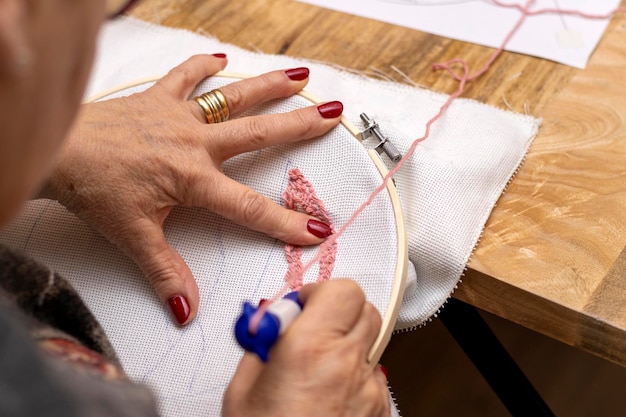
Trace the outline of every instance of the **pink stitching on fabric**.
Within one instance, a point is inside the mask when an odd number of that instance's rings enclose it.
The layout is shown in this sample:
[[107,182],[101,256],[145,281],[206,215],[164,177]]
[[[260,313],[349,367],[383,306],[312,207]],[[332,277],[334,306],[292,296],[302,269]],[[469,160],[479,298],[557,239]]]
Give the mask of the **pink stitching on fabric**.
[[[313,186],[299,169],[294,168],[289,171],[289,182],[287,187],[282,196],[285,206],[290,209],[304,212],[319,219],[329,225],[333,233],[335,232],[332,220],[328,215],[323,201],[318,197]],[[303,285],[303,274],[302,251],[301,247],[288,244],[285,247],[285,253],[288,260],[289,266],[284,278],[292,290],[299,290]],[[335,239],[331,239],[327,245],[325,241],[320,247],[318,282],[325,281],[330,279],[334,265],[337,249],[337,243]]]

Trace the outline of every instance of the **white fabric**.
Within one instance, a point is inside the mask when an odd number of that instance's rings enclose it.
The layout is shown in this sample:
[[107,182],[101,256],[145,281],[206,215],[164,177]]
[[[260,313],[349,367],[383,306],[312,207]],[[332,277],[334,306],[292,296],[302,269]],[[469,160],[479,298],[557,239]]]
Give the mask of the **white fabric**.
[[[19,248],[58,271],[72,283],[104,327],[127,373],[135,380],[149,385],[157,395],[163,417],[219,415],[223,391],[232,377],[242,353],[234,338],[234,324],[241,311],[242,302],[271,298],[283,285],[288,263],[282,242],[234,224],[203,209],[178,209],[172,212],[165,225],[167,239],[179,252],[191,269],[200,289],[201,308],[195,320],[183,330],[173,325],[164,308],[137,268],[109,243],[55,202],[39,200],[29,204],[17,221],[0,233],[1,240]],[[279,202],[288,182],[288,169],[298,167],[312,183],[337,228],[343,224],[381,181],[381,177],[362,146],[345,128],[340,127],[324,137],[301,144],[279,146],[238,156],[223,165],[226,174]],[[382,314],[386,311],[391,297],[391,281],[395,273],[397,237],[392,205],[387,195],[383,195],[375,201],[339,239],[334,276],[355,277]],[[311,104],[300,96],[258,108],[261,113],[285,112]],[[198,91],[207,91],[232,80],[213,78],[201,85]],[[305,282],[317,280],[318,268],[313,266],[305,276]],[[318,248],[305,248],[302,255],[305,263],[315,254]],[[376,231],[376,240],[363,239],[361,230]],[[128,95],[145,87],[123,91],[122,95]]]
[[[218,415],[222,393],[241,355],[231,335],[241,300],[256,300],[274,294],[287,268],[281,243],[222,220],[202,209],[176,210],[166,224],[167,238],[181,253],[199,282],[202,306],[196,322],[182,330],[172,325],[162,305],[135,266],[113,247],[54,202],[30,202],[23,215],[0,233],[1,241],[20,248],[63,273],[74,284],[105,327],[130,377],[155,388],[163,415]],[[539,124],[537,119],[495,109],[470,100],[458,100],[435,126],[431,135],[395,178],[403,204],[409,241],[409,254],[416,272],[407,289],[396,328],[409,328],[421,324],[435,314],[455,288],[492,207],[523,158]],[[95,69],[87,96],[148,76],[162,74],[195,53],[227,52],[230,71],[252,73],[306,65],[311,68],[311,81],[307,90],[326,100],[339,99],[345,104],[345,114],[358,124],[358,113],[365,112],[375,119],[403,152],[414,138],[422,136],[426,121],[434,115],[447,96],[399,84],[367,79],[326,66],[288,57],[257,54],[199,35],[126,18],[107,24],[102,34]],[[324,138],[297,145],[287,145],[240,156],[228,162],[225,171],[230,175],[278,201],[286,185],[288,167],[299,167],[315,187],[339,227],[381,181],[362,146],[340,127]],[[355,277],[381,313],[386,312],[395,262],[396,234],[389,198],[381,194],[339,241],[339,251],[334,275]],[[284,111],[307,104],[300,98],[276,102],[256,111],[263,112]],[[208,81],[198,89],[204,91],[226,81],[222,78]],[[317,274],[313,267],[308,280]]]

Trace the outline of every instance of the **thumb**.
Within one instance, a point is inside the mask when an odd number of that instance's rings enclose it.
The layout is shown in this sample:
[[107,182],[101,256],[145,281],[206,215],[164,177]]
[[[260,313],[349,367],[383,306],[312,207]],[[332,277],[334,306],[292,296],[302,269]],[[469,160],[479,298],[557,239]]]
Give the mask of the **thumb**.
[[247,415],[242,412],[245,408],[247,402],[252,397],[251,393],[258,393],[258,390],[254,388],[258,381],[260,375],[266,366],[253,353],[245,352],[234,375],[233,376],[224,394],[222,406],[222,416]]
[[120,245],[139,267],[152,286],[163,303],[167,305],[174,321],[181,326],[188,324],[196,316],[199,302],[199,289],[191,271],[177,251],[167,242],[163,232],[162,226],[147,219],[143,219],[136,224],[137,229],[131,236],[130,240]]
[[245,352],[242,357],[235,373],[231,381],[230,391],[237,396],[243,396],[252,390],[261,373],[265,368],[265,364],[255,355],[249,352]]

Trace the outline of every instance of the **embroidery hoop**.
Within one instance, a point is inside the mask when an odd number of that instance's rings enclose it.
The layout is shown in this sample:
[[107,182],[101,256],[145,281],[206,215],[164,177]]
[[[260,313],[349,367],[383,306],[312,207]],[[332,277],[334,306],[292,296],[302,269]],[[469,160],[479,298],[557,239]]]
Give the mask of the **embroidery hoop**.
[[[377,364],[391,337],[401,304],[405,288],[408,264],[408,248],[406,231],[401,202],[394,183],[391,179],[386,185],[387,194],[392,206],[395,220],[397,237],[397,255],[394,278],[391,284],[392,288],[388,306],[383,317],[380,331],[368,354],[368,363]],[[132,81],[128,83],[103,91],[88,98],[85,102],[94,102],[131,88],[153,83],[163,76],[155,76]],[[368,149],[367,154],[383,179],[389,172],[376,149]],[[223,78],[233,80],[240,80],[253,77],[254,75],[234,72],[220,71],[209,78]],[[361,142],[361,132],[347,117],[342,116],[340,125],[344,128],[356,139]],[[314,104],[319,104],[325,102],[308,91],[304,90],[296,94]]]

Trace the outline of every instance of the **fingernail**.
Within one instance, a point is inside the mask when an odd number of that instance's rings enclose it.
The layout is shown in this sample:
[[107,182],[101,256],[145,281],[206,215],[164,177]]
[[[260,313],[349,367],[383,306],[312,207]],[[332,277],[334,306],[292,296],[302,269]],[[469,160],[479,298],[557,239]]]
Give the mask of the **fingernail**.
[[386,367],[384,365],[380,364],[379,365],[381,370],[387,379],[388,379],[388,371]]
[[320,221],[314,219],[310,219],[307,223],[307,228],[308,232],[319,238],[326,238],[332,234],[332,230],[329,225]]
[[333,101],[331,102],[325,103],[318,106],[317,108],[321,116],[328,119],[338,117],[342,114],[343,110],[343,104],[339,101]]
[[168,305],[172,314],[180,326],[188,319],[190,312],[189,304],[184,296],[180,295],[177,295],[172,297],[167,300]]
[[298,68],[290,69],[285,71],[285,74],[292,80],[296,81],[300,81],[304,80],[308,77],[310,72],[308,68],[304,67],[300,67]]
[[213,54],[212,55],[212,56],[223,59],[227,57],[228,56],[224,53],[215,53]]

